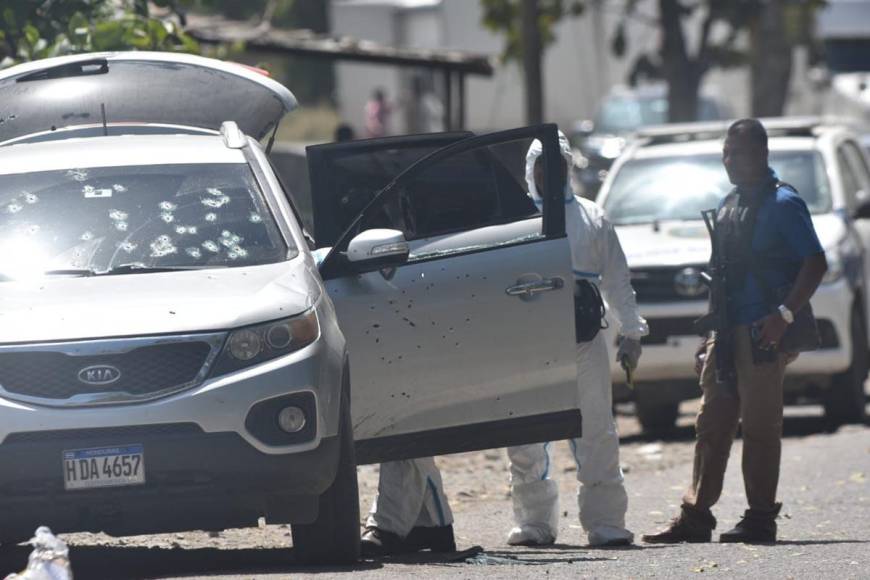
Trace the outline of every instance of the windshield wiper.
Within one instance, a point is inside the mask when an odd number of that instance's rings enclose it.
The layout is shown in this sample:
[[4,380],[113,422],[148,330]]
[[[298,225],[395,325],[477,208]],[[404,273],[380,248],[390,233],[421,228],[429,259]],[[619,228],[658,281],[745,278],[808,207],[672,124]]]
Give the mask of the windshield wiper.
[[124,264],[117,266],[105,271],[98,272],[94,272],[93,275],[97,276],[118,275],[136,273],[158,273],[200,270],[214,268],[221,268],[227,266],[167,266],[163,267],[151,266],[147,266],[140,264],[133,263],[129,264]]
[[88,269],[56,269],[42,272],[42,275],[47,276],[55,276],[53,275],[61,276],[65,275],[86,277],[95,275],[97,273],[92,270]]

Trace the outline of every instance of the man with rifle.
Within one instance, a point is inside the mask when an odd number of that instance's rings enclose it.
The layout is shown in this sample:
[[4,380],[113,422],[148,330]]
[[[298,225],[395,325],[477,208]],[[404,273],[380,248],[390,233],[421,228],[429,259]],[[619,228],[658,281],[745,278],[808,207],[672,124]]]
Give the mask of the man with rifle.
[[780,466],[783,404],[783,378],[786,365],[802,351],[818,348],[818,334],[809,301],[827,269],[825,255],[814,230],[807,206],[792,187],[779,181],[768,165],[767,133],[757,119],[740,119],[729,127],[723,148],[723,164],[735,189],[725,198],[718,209],[704,215],[711,233],[713,249],[710,268],[711,312],[706,318],[708,333],[696,356],[703,396],[696,422],[697,435],[692,482],[683,498],[681,513],[662,531],[642,537],[647,543],[709,542],[717,522],[710,511],[721,495],[726,466],[738,422],[742,423],[744,484],[749,507],[735,528],[720,535],[721,542],[775,542],[777,529],[775,520],[782,504],[775,502]]

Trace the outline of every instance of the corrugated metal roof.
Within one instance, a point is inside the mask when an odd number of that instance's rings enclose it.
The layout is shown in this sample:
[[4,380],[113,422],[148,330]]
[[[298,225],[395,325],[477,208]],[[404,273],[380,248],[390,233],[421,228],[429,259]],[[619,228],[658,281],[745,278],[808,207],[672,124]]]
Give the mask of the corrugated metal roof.
[[491,56],[454,50],[399,48],[345,36],[338,37],[325,34],[318,34],[305,30],[284,30],[261,26],[248,22],[229,20],[219,16],[206,16],[189,14],[187,18],[186,32],[199,41],[207,43],[224,43],[243,42],[248,50],[257,50],[341,60],[441,69],[461,73],[492,77],[494,68]]

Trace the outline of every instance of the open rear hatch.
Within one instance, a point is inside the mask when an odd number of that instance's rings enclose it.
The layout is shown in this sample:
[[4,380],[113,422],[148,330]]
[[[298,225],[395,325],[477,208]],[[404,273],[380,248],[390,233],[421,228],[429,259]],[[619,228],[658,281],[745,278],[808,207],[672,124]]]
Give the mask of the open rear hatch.
[[243,65],[186,54],[142,52],[93,53],[45,59],[15,66],[0,72],[0,144],[29,135],[80,126],[122,123],[140,123],[183,126],[218,131],[223,121],[235,121],[244,133],[258,139],[264,138],[297,103],[292,93],[278,82]]

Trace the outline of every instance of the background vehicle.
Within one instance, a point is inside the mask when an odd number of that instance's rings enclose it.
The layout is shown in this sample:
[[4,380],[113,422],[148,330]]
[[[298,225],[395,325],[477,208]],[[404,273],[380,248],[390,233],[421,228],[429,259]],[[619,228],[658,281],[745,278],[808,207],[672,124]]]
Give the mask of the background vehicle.
[[[575,164],[574,173],[578,183],[582,185],[585,197],[594,199],[611,166],[624,150],[632,134],[645,127],[665,124],[669,117],[666,85],[654,84],[631,88],[617,86],[602,100],[595,119],[580,121],[574,127],[569,138],[575,150]],[[711,121],[729,117],[723,106],[711,97],[701,95],[699,99],[698,121]]]
[[[334,236],[335,251],[317,267],[290,197],[281,187],[259,143],[296,104],[288,89],[243,67],[187,55],[155,53],[108,53],[50,59],[6,70],[0,76],[0,218],[0,273],[0,467],[0,543],[26,539],[40,523],[57,531],[103,531],[117,535],[257,525],[258,518],[293,524],[294,549],[303,561],[347,562],[358,556],[359,521],[354,432],[361,461],[378,461],[571,436],[580,429],[570,323],[563,314],[571,308],[570,265],[559,186],[552,179],[545,215],[500,212],[483,223],[463,218],[490,206],[452,196],[444,228],[406,241],[402,231],[384,230],[379,217],[401,199],[423,205],[441,197],[435,177],[504,144],[540,138],[551,155],[559,155],[555,127],[549,125],[466,139],[434,152],[345,216],[352,226]],[[475,183],[502,200],[503,173],[494,172]],[[337,160],[321,165],[328,176],[347,175]],[[526,344],[508,331],[520,327]]]
[[[650,322],[651,334],[644,338],[644,359],[636,375],[636,389],[632,394],[622,385],[616,388],[615,399],[635,398],[639,418],[646,431],[660,431],[671,427],[676,419],[679,401],[700,396],[692,356],[698,342],[691,323],[707,310],[706,291],[699,276],[709,260],[709,237],[698,212],[713,207],[732,188],[721,164],[721,142],[727,125],[716,123],[649,128],[622,156],[603,186],[599,200],[614,223],[627,256],[641,312]],[[763,119],[769,133],[770,163],[781,179],[795,186],[809,206],[818,235],[827,253],[829,271],[812,300],[822,338],[821,350],[803,354],[787,368],[785,393],[786,401],[821,400],[832,425],[864,420],[864,382],[868,369],[866,290],[870,241],[870,173],[867,161],[854,135],[848,129],[816,119]],[[624,382],[622,371],[614,363],[612,371],[615,382]]]

